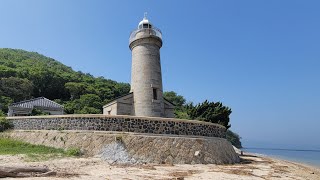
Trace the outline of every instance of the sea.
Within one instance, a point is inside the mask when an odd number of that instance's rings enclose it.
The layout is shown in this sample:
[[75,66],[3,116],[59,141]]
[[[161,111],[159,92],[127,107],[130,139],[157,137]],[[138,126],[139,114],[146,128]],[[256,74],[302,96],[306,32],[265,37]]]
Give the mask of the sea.
[[241,150],[245,152],[247,152],[261,155],[265,155],[267,156],[290,161],[295,162],[307,164],[313,166],[320,168],[320,150],[297,149],[287,149],[259,148],[242,148]]

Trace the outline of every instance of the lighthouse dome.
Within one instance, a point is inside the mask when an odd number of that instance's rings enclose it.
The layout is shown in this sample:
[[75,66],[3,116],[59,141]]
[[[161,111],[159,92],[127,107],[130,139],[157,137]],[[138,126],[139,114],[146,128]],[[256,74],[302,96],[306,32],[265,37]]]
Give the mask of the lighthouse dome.
[[147,19],[146,14],[145,12],[145,15],[142,21],[140,21],[140,23],[138,25],[138,29],[148,28],[152,28],[152,26],[151,22]]

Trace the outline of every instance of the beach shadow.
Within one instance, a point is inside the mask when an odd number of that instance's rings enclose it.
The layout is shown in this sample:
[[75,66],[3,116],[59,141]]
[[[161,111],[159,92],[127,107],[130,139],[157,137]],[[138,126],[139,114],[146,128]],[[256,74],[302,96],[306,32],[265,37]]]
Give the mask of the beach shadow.
[[257,157],[259,156],[247,154],[244,154],[239,156],[244,157]]
[[240,164],[250,164],[255,163],[255,161],[250,159],[245,159],[240,157]]

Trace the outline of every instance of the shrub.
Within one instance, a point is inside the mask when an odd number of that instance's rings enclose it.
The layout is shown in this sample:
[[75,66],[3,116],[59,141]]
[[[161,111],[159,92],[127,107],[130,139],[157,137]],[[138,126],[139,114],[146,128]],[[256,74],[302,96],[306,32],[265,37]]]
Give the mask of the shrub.
[[49,115],[51,115],[49,113],[45,112],[44,111],[40,109],[34,108],[30,114],[28,115],[34,116]]
[[197,120],[220,124],[226,127],[226,129],[230,128],[231,125],[229,123],[230,119],[229,117],[232,112],[230,107],[225,106],[220,102],[210,102],[206,100],[202,103],[198,104],[195,106],[192,104],[187,105],[188,115],[189,115],[191,119],[197,119]]
[[6,119],[2,111],[0,111],[0,132],[4,131],[4,130],[12,128],[12,125],[9,120]]
[[232,130],[227,130],[226,134],[226,138],[230,143],[231,141],[231,144],[238,148],[242,148],[242,145],[240,140],[241,138],[238,134],[231,131]]
[[66,150],[66,154],[69,156],[81,156],[81,154],[82,154],[80,149],[78,148],[71,148]]

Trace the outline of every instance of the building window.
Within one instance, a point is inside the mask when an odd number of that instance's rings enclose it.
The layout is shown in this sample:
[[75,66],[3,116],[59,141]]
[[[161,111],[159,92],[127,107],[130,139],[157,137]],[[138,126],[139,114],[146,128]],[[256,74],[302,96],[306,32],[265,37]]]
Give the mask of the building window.
[[155,88],[153,88],[153,99],[155,100],[159,99],[157,97],[157,89]]

